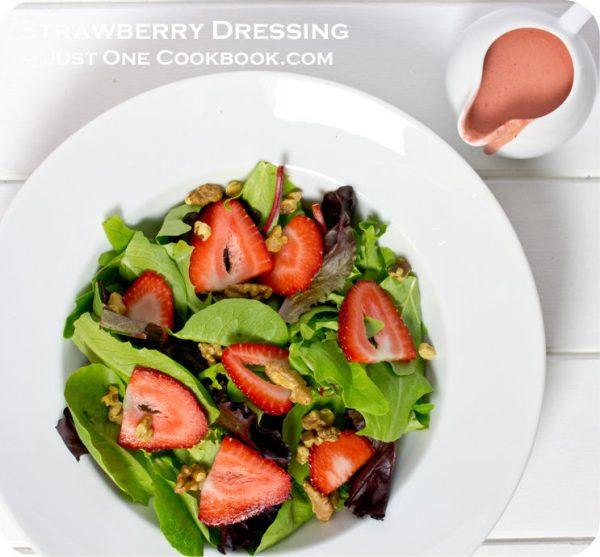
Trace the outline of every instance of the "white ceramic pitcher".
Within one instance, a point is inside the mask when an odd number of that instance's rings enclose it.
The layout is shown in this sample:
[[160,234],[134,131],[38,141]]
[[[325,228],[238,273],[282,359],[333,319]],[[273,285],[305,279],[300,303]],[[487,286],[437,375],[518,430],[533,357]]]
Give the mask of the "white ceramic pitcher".
[[490,13],[470,25],[462,34],[458,44],[448,63],[446,75],[447,93],[456,115],[458,133],[466,143],[475,144],[464,138],[462,122],[480,86],[485,55],[494,41],[506,32],[519,28],[538,28],[552,33],[561,39],[570,52],[574,68],[574,79],[571,91],[565,101],[556,109],[547,115],[534,120],[514,139],[498,150],[496,154],[511,158],[531,158],[545,154],[557,148],[570,138],[583,126],[593,106],[597,89],[597,71],[590,50],[578,33],[587,20],[592,16],[586,9],[574,3],[565,13],[558,17],[539,10],[524,8],[507,8]]

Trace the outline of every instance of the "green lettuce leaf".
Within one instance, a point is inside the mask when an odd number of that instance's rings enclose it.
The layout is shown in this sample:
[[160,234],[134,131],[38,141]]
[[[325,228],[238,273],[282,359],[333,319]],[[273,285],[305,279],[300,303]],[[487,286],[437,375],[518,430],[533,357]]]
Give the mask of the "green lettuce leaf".
[[63,331],[63,338],[71,338],[74,332],[74,323],[80,316],[92,310],[93,308],[93,303],[95,295],[93,288],[88,288],[75,299],[75,307],[71,312],[66,319]]
[[290,535],[313,517],[312,505],[303,489],[294,482],[292,489],[291,498],[284,503],[278,512],[274,521],[265,532],[255,553],[261,552],[274,545]]
[[131,343],[118,340],[109,333],[101,329],[89,313],[83,315],[75,322],[73,340],[76,345],[90,362],[102,363],[114,370],[121,376],[122,380],[127,381],[136,366],[147,367],[161,371],[171,376],[189,388],[196,396],[202,405],[210,422],[214,421],[218,416],[218,410],[205,388],[188,370],[161,352],[144,348],[140,349],[133,347]]
[[156,236],[157,241],[160,243],[168,242],[170,238],[174,238],[182,236],[190,232],[192,227],[183,220],[188,214],[200,211],[201,207],[197,205],[190,205],[184,204],[175,207],[168,212]]
[[132,501],[146,505],[153,493],[152,478],[149,472],[149,464],[143,451],[130,451],[122,448],[117,443],[120,426],[108,420],[108,410],[101,400],[111,384],[118,387],[122,396],[125,390],[125,385],[121,378],[109,368],[99,364],[93,364],[81,368],[69,376],[65,388],[65,399],[72,414],[74,423],[81,440],[97,463],[113,481]]
[[116,254],[124,251],[133,237],[136,231],[128,227],[124,222],[121,217],[117,215],[113,215],[104,221],[102,225],[105,232],[106,236]]
[[355,270],[353,274],[353,278],[369,279],[379,280],[386,276],[387,270],[395,261],[396,257],[393,251],[388,248],[380,248],[378,240],[386,231],[388,226],[372,218],[358,223],[354,230],[355,234],[356,247]]
[[290,345],[290,361],[293,366],[299,357],[305,365],[297,371],[301,373],[308,371],[318,384],[323,387],[332,386],[339,390],[341,396],[346,406],[357,410],[362,413],[366,412],[375,415],[385,415],[390,409],[388,402],[378,387],[369,377],[364,366],[358,363],[348,362],[336,341],[331,340],[316,342],[307,346],[299,345]]
[[197,463],[209,468],[212,464],[220,447],[221,439],[224,433],[219,429],[210,429],[206,437],[192,448],[186,449],[175,449],[174,453],[179,460],[185,464]]
[[[276,177],[277,167],[269,162],[259,161],[245,181],[241,196],[257,214],[260,218],[260,227],[264,225],[270,213],[274,200],[276,184]],[[284,196],[297,188],[289,180],[287,176],[284,176],[283,193]]]
[[382,415],[374,415],[361,410],[366,426],[358,433],[381,441],[390,442],[395,441],[407,431],[414,405],[425,395],[431,392],[432,388],[430,384],[423,374],[419,373],[403,376],[397,376],[387,363],[369,364],[368,369],[370,377],[387,400],[390,411]]
[[173,335],[179,338],[199,342],[215,343],[225,346],[239,342],[263,342],[275,344],[285,344],[288,339],[288,330],[285,323],[278,313],[267,305],[256,300],[244,299],[226,299],[217,302],[202,310],[191,317],[180,331]]
[[177,266],[181,275],[186,291],[187,303],[192,312],[195,313],[208,306],[212,298],[208,295],[204,301],[200,300],[195,291],[195,288],[191,282],[189,274],[190,260],[194,248],[181,239],[179,242],[166,244],[164,248],[168,254]]

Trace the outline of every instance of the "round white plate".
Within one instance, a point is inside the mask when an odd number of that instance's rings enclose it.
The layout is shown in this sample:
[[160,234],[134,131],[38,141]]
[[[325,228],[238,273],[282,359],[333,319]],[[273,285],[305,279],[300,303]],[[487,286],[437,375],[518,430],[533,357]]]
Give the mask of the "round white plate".
[[66,376],[82,362],[75,349],[60,337],[64,319],[72,307],[74,296],[93,273],[97,256],[106,246],[100,223],[106,216],[118,211],[130,223],[161,215],[197,184],[244,177],[259,159],[285,163],[298,184],[311,196],[345,182],[356,187],[363,215],[374,212],[391,225],[384,242],[407,256],[421,279],[424,317],[439,355],[431,369],[436,403],[430,431],[411,433],[402,440],[392,496],[385,521],[359,520],[344,511],[328,524],[311,523],[275,549],[278,553],[310,555],[366,555],[463,554],[474,551],[495,524],[512,495],[527,460],[536,429],[543,390],[545,355],[542,319],[534,282],[517,238],[499,205],[472,169],[437,136],[403,112],[368,95],[331,82],[280,73],[232,73],[195,78],[150,91],[105,113],[68,139],[35,172],[17,196],[0,226],[1,292],[0,368],[3,384],[0,393],[0,493],[39,553],[69,555],[154,555],[174,553],[153,520],[152,511],[126,503],[87,456],[77,463],[53,429],[64,405],[62,392]]

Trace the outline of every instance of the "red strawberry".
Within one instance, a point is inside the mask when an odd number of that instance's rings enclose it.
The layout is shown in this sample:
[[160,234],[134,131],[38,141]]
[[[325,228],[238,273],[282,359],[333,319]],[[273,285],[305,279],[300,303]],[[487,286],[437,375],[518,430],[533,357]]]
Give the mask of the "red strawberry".
[[[388,294],[378,285],[373,281],[357,281],[347,294],[340,309],[338,339],[346,358],[350,361],[365,363],[372,363],[384,361],[410,361],[416,357],[415,347],[409,330]],[[366,316],[381,321],[385,327],[373,337],[374,344],[368,339],[364,320]]]
[[[208,426],[204,413],[194,394],[180,382],[168,375],[154,369],[135,367],[127,386],[123,403],[123,418],[118,443],[127,449],[144,449],[150,451],[192,447],[206,436]],[[146,423],[138,428],[143,419]],[[146,426],[144,435],[144,425],[149,426],[150,430]]]
[[287,389],[269,382],[263,379],[246,367],[246,364],[253,365],[264,365],[270,361],[288,361],[289,351],[270,345],[248,343],[231,345],[223,351],[222,363],[226,371],[236,386],[257,406],[269,414],[280,415],[287,413],[293,407],[290,399],[291,391]]
[[259,514],[268,508],[280,504],[288,498],[291,492],[291,478],[286,472],[272,461],[263,457],[256,451],[230,436],[225,436],[223,440],[201,492],[199,508],[199,520],[210,526],[220,526],[233,524]]
[[271,269],[273,265],[272,258],[259,231],[239,201],[230,199],[226,205],[224,201],[211,204],[200,213],[199,220],[209,225],[211,229],[210,238],[203,240],[194,234],[192,241],[194,248],[190,262],[190,278],[197,292],[220,291],[230,285],[243,283]]
[[283,230],[283,234],[287,237],[287,242],[280,251],[274,254],[274,265],[271,271],[262,276],[262,282],[272,288],[274,292],[288,296],[304,290],[308,287],[315,275],[319,270],[323,261],[323,245],[322,236],[318,226],[313,220],[305,216],[299,215],[291,220]]
[[148,323],[153,323],[171,329],[174,325],[174,313],[173,296],[171,288],[162,276],[152,271],[144,271],[129,287],[123,295],[123,301],[127,309],[126,315],[131,319]]
[[312,485],[324,495],[328,495],[343,484],[376,453],[367,437],[359,436],[350,429],[342,432],[339,438],[334,441],[326,441],[319,445],[314,445],[310,448],[309,459],[310,478]]

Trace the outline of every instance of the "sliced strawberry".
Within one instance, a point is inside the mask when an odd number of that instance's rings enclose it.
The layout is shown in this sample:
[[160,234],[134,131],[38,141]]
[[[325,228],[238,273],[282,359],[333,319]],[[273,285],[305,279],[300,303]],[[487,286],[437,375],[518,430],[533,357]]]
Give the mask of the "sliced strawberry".
[[127,309],[126,316],[133,320],[156,324],[162,327],[173,328],[174,324],[174,309],[172,289],[162,276],[153,271],[144,271],[129,287],[123,295],[123,301]]
[[349,429],[342,432],[338,439],[334,441],[326,441],[319,445],[313,445],[310,450],[309,459],[310,478],[312,485],[324,495],[328,495],[343,484],[376,453],[368,438],[358,435]]
[[[346,358],[350,361],[365,363],[372,363],[384,361],[410,361],[416,357],[415,347],[409,330],[388,294],[378,285],[373,281],[364,280],[356,283],[347,294],[340,309],[338,339]],[[368,338],[364,321],[367,316],[382,322],[385,326],[371,340]]]
[[312,208],[313,216],[322,234],[324,234],[327,232],[327,228],[321,206],[319,203],[313,203]]
[[291,493],[291,477],[273,461],[263,457],[256,451],[230,436],[225,436],[223,440],[201,492],[199,508],[199,520],[210,526],[219,526],[228,525],[243,521],[285,501]]
[[245,364],[254,365],[264,365],[268,362],[275,361],[288,361],[289,354],[287,350],[269,345],[248,343],[231,345],[223,351],[222,363],[227,373],[234,383],[248,398],[252,402],[268,414],[281,415],[286,413],[293,407],[290,399],[291,391],[287,389],[264,380],[248,368]]
[[194,247],[190,262],[190,278],[197,292],[220,291],[230,285],[243,283],[271,269],[273,265],[272,258],[259,231],[239,201],[229,199],[226,205],[223,200],[209,205],[200,213],[199,220],[210,226],[211,234],[206,240],[194,235],[191,242]]
[[305,216],[297,215],[283,228],[283,233],[287,238],[287,242],[280,251],[274,254],[274,265],[271,271],[262,276],[262,282],[272,288],[274,292],[288,296],[304,290],[309,286],[313,278],[320,268],[323,261],[323,244],[321,232],[315,221]]
[[[121,446],[131,449],[143,449],[150,451],[192,447],[205,437],[208,429],[207,421],[199,402],[191,391],[177,380],[168,375],[154,369],[135,367],[127,386],[123,403],[123,417],[118,442]],[[143,419],[146,428],[138,428]]]

